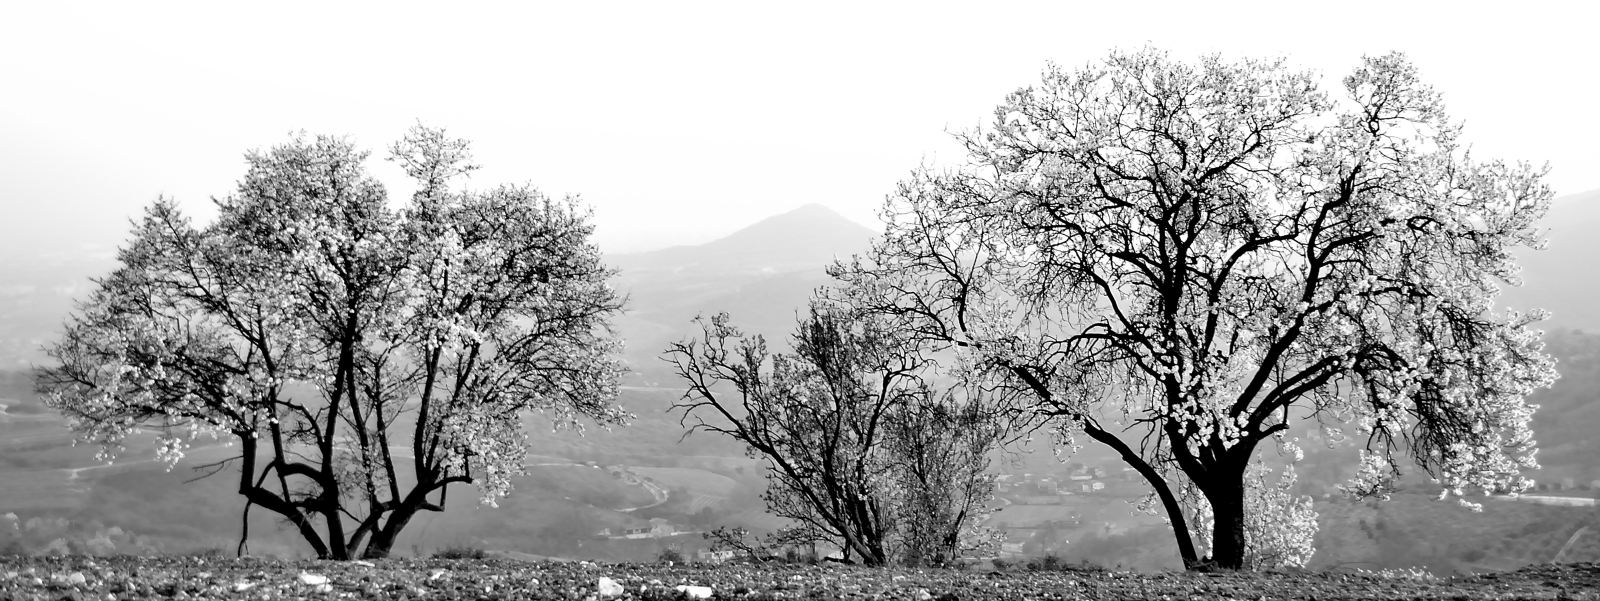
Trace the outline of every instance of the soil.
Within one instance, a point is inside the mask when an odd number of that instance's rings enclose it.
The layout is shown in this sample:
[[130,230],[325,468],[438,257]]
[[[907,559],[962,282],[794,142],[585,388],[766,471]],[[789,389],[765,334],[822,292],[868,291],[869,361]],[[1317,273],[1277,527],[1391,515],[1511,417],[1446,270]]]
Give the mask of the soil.
[[[490,560],[391,559],[372,562],[290,561],[185,557],[26,557],[0,557],[0,600],[238,599],[403,599],[436,600],[525,599],[544,600],[667,599],[690,598],[679,586],[709,586],[715,599],[898,599],[918,601],[1192,599],[1288,600],[1399,599],[1523,599],[1600,601],[1600,563],[1535,566],[1513,572],[1446,578],[1354,572],[1283,571],[1256,573],[1132,573],[1073,567],[1052,571],[991,571],[876,569],[836,565],[724,564],[624,564]],[[600,578],[608,578],[621,588],[608,586],[602,597]]]

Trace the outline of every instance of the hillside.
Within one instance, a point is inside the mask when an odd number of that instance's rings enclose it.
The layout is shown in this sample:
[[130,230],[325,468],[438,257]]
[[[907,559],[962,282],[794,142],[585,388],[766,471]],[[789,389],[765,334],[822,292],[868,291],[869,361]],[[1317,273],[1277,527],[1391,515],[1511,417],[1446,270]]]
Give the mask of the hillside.
[[55,336],[73,305],[74,299],[86,296],[93,286],[91,279],[109,273],[117,263],[109,257],[94,255],[75,255],[58,252],[36,252],[29,255],[14,255],[0,259],[0,369],[24,369],[47,360],[40,348]]
[[613,285],[629,297],[626,313],[617,323],[627,345],[626,357],[644,386],[674,386],[668,366],[657,358],[668,345],[694,332],[693,317],[727,311],[742,329],[768,337],[777,346],[784,344],[796,318],[812,291],[831,282],[823,268],[833,261],[866,251],[875,232],[822,206],[813,204],[765,219],[715,241],[696,246],[679,246],[646,253],[607,255],[607,263],[621,270]]
[[1542,324],[1545,329],[1576,328],[1591,332],[1600,332],[1600,303],[1594,302],[1600,295],[1600,239],[1600,189],[1558,198],[1541,224],[1548,229],[1548,247],[1543,251],[1521,250],[1517,253],[1522,268],[1523,287],[1506,287],[1502,294],[1501,305],[1521,310],[1541,308],[1551,312],[1551,318]]
[[724,276],[743,273],[771,274],[813,269],[830,262],[836,257],[845,257],[865,249],[875,232],[819,204],[808,204],[793,210],[764,219],[720,239],[700,245],[676,246],[652,252],[608,255],[608,263],[623,269],[623,278],[628,279],[660,271],[675,274],[699,272]]

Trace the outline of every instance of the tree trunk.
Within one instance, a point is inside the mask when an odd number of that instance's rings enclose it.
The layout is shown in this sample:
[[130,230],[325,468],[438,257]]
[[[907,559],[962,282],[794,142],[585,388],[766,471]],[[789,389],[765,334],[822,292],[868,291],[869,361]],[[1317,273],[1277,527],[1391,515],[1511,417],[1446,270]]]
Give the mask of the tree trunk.
[[341,515],[339,511],[340,501],[338,497],[325,492],[322,497],[325,508],[322,513],[327,534],[328,548],[328,559],[340,561],[346,561],[352,559],[349,546],[345,536]]
[[844,528],[840,528],[844,535],[845,556],[848,557],[849,550],[853,549],[861,558],[863,565],[870,566],[884,566],[885,560],[880,551],[868,541],[863,539],[862,534],[851,532]]
[[1099,427],[1085,424],[1084,431],[1093,439],[1117,451],[1125,463],[1136,470],[1155,491],[1166,513],[1180,553],[1180,558],[1186,570],[1195,570],[1203,566],[1188,530],[1189,526],[1178,498],[1166,481],[1154,468],[1129,446],[1111,433]]
[[399,535],[416,513],[415,509],[403,507],[391,514],[383,527],[376,530],[372,535],[363,553],[363,559],[384,559],[390,556],[393,546],[398,539]]
[[[1181,505],[1165,479],[1138,453],[1114,434],[1102,428],[1092,420],[1083,421],[1083,429],[1091,438],[1115,450],[1124,461],[1138,472],[1156,492],[1163,505],[1174,533],[1180,556],[1186,570],[1195,570],[1203,567],[1193,543]],[[1013,366],[1009,368],[1032,389],[1044,403],[1052,403],[1054,397],[1049,388],[1025,368]]]
[[1211,506],[1214,519],[1212,535],[1212,561],[1217,568],[1234,570],[1245,569],[1245,560],[1247,549],[1244,524],[1245,517],[1243,473],[1242,469],[1225,469],[1202,490]]

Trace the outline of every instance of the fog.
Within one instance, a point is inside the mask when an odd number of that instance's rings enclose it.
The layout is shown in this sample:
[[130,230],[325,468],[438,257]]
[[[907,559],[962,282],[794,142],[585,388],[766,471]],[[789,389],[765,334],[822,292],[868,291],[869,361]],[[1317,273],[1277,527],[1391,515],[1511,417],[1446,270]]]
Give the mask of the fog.
[[[1322,444],[1307,427],[1296,493],[1313,496],[1320,516],[1314,568],[1422,566],[1437,573],[1484,571],[1546,561],[1600,561],[1600,451],[1592,435],[1600,425],[1600,265],[1600,153],[1591,29],[1600,8],[1559,2],[1478,9],[1347,3],[1337,13],[1243,1],[1222,6],[1175,3],[1128,9],[1025,3],[961,7],[912,4],[760,6],[711,3],[455,9],[387,4],[235,6],[36,5],[8,8],[0,23],[0,358],[0,553],[235,553],[244,521],[232,470],[201,480],[194,469],[233,451],[207,444],[170,472],[154,461],[149,437],[136,437],[119,461],[107,467],[35,393],[31,375],[68,316],[112,268],[141,209],[165,195],[204,224],[244,174],[244,153],[284,143],[293,131],[345,136],[372,153],[367,166],[397,200],[414,188],[385,150],[418,121],[469,140],[478,163],[468,187],[527,181],[555,198],[576,194],[593,211],[594,239],[630,304],[615,325],[626,346],[620,403],[638,417],[626,428],[553,433],[535,416],[527,473],[500,508],[482,507],[464,486],[445,512],[419,517],[396,546],[397,553],[422,555],[461,545],[522,558],[648,560],[669,548],[691,554],[709,546],[702,533],[726,525],[767,531],[785,524],[764,511],[764,465],[732,441],[686,430],[668,409],[684,390],[659,353],[694,331],[693,316],[728,310],[747,330],[783,341],[830,260],[865,251],[879,230],[882,200],[918,165],[950,165],[964,154],[950,133],[988,124],[1005,94],[1036,83],[1049,62],[1073,67],[1150,44],[1186,61],[1214,51],[1230,58],[1282,56],[1333,85],[1365,56],[1402,50],[1444,98],[1476,156],[1545,165],[1557,199],[1543,221],[1549,247],[1519,253],[1522,286],[1506,286],[1496,308],[1550,310],[1541,327],[1562,379],[1531,397],[1541,465],[1532,494],[1557,500],[1491,500],[1481,515],[1441,502],[1425,477],[1412,473],[1389,503],[1342,500],[1337,487],[1354,475],[1356,447]],[[1012,560],[1043,556],[1148,570],[1180,568],[1170,530],[1129,503],[1148,492],[1110,453],[1091,448],[1063,463],[1042,436],[996,456],[994,470],[1031,485],[1069,480],[1075,467],[1106,469],[1107,488],[1044,496],[1012,490],[987,525],[1003,530]],[[290,528],[260,510],[249,517],[251,554],[300,557],[311,554]]]

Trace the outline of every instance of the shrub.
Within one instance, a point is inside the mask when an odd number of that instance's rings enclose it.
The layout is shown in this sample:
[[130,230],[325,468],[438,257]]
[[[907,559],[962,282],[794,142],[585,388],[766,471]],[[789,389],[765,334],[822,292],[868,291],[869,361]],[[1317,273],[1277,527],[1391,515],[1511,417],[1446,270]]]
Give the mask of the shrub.
[[684,556],[678,549],[671,547],[666,547],[659,552],[656,558],[658,562],[665,563],[683,563],[685,560]]
[[819,560],[817,556],[814,552],[805,551],[795,547],[789,547],[785,549],[783,559],[785,563],[792,564],[799,564],[816,565]]
[[16,555],[17,556],[26,556],[31,554],[19,539],[11,539],[0,544],[0,556]]
[[1036,572],[1043,571],[1058,571],[1064,568],[1061,558],[1053,554],[1048,554],[1041,557],[1036,557],[1031,559],[1026,562],[1025,567],[1027,570]]

